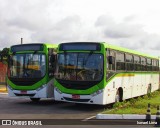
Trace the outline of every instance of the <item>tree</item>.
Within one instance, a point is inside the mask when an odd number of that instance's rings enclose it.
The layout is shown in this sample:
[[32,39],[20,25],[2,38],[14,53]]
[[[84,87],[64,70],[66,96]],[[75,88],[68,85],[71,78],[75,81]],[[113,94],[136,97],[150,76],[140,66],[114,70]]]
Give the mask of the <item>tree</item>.
[[7,62],[7,61],[9,54],[9,48],[4,48],[2,49],[4,50],[0,51],[0,56],[2,62],[3,60]]

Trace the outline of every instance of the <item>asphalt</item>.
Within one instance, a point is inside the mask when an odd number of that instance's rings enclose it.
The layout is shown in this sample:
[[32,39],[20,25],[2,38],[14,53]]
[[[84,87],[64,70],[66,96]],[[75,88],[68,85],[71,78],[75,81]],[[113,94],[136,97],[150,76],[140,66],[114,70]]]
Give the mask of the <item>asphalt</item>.
[[[146,119],[146,115],[132,114],[104,114],[98,113],[100,114],[95,115],[95,119],[102,120],[145,120]],[[0,85],[0,93],[3,94],[7,93],[6,86],[4,85]],[[157,115],[156,117],[156,115],[151,115],[151,120],[156,120]],[[160,118],[160,115],[159,116]]]
[[[92,125],[96,127],[94,128],[101,126],[106,125],[104,126],[111,127],[117,127],[122,126],[122,128],[126,127],[124,126],[131,127],[151,127],[160,126],[159,124],[157,125],[156,119],[156,115],[151,115],[151,121],[146,121],[146,115],[130,114],[102,114],[100,113],[94,116],[93,115],[90,117],[83,120],[75,120],[74,124],[75,123],[82,125],[80,126],[85,125],[87,125],[85,126]],[[51,119],[51,116],[48,116],[48,114],[44,115],[45,114],[41,115],[38,115],[38,118],[36,119],[42,118],[43,115],[46,119]],[[1,114],[2,117],[6,119],[9,117],[12,118],[12,115],[12,114],[9,114],[9,116],[6,115],[6,112],[5,114]],[[57,121],[61,121],[59,120],[55,120],[57,124],[54,124],[53,121],[52,119],[50,122],[52,126],[55,125],[54,126],[58,124],[58,125],[62,123]],[[69,120],[66,120],[66,124],[68,125],[72,123],[73,125],[73,121]],[[56,117],[54,112],[54,117],[57,119],[59,118],[57,117],[61,115],[56,115]],[[33,117],[30,119],[35,118],[33,115],[34,114],[29,114]],[[65,119],[69,119],[68,116],[69,115],[66,115]],[[28,119],[29,115],[24,116]],[[15,115],[13,115],[14,116],[13,118],[16,119]],[[22,117],[22,115],[21,114],[22,119],[26,119]],[[1,94],[5,94],[6,93],[1,93],[0,91]],[[47,120],[44,120],[44,121],[45,122]],[[24,109],[23,112],[24,114]],[[2,96],[3,98],[3,95]],[[72,118],[73,120],[73,117]]]

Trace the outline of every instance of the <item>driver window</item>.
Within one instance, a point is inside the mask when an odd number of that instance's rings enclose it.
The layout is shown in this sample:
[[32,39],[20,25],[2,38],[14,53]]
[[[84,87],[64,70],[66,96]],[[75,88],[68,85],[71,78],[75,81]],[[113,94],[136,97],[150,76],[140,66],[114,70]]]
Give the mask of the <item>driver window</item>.
[[[110,49],[108,49],[107,52],[107,69],[110,70],[115,71],[115,60],[116,52]],[[109,57],[110,55],[112,58],[112,64],[109,64],[109,59],[108,61]]]

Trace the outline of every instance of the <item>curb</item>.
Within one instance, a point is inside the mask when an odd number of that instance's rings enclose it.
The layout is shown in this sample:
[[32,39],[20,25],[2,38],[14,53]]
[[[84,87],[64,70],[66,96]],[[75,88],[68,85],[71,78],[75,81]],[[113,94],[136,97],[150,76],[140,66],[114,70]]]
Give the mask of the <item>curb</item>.
[[5,92],[0,92],[0,94],[8,95],[7,94],[9,93]]
[[5,90],[1,90],[0,88],[0,93],[7,93],[9,92]]
[[[96,117],[96,119],[146,119],[146,115],[132,114],[97,114]],[[151,119],[155,120],[156,119],[156,115],[151,115]]]

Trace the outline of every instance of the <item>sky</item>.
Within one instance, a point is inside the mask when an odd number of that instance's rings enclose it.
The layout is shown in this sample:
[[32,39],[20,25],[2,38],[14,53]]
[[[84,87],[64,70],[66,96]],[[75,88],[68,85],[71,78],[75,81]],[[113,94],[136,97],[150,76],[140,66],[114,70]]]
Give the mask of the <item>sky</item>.
[[87,42],[105,42],[116,45],[139,51],[145,53],[156,56],[160,56],[160,0],[0,0],[0,49],[13,45],[21,43],[21,38],[23,38],[23,43],[41,43],[46,42],[56,44],[54,43],[75,42],[73,41],[80,42],[80,41]]

